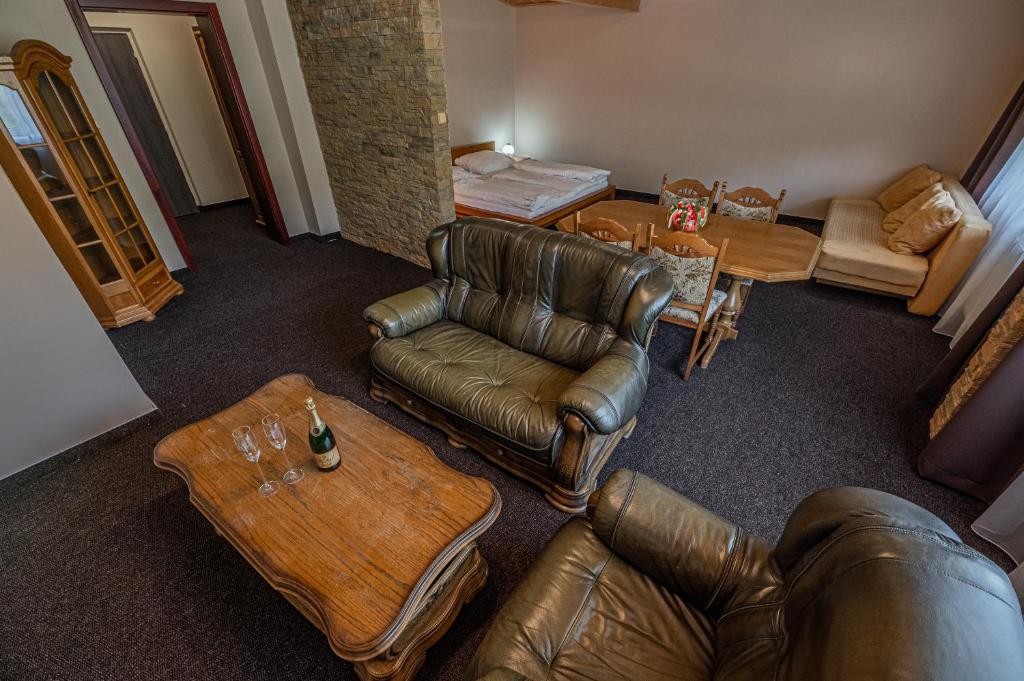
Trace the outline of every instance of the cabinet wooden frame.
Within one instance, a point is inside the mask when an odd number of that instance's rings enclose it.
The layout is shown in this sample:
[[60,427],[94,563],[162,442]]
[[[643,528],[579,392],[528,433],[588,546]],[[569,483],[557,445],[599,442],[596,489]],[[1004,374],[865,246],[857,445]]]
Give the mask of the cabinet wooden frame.
[[[139,320],[151,321],[161,307],[184,290],[171,278],[143,219],[70,72],[71,59],[40,40],[23,40],[14,45],[10,58],[0,59],[0,84],[16,92],[41,139],[40,143],[18,144],[5,126],[1,126],[0,162],[29,211],[102,326],[113,329]],[[32,148],[47,149],[61,177],[49,175],[49,179],[61,181],[69,193],[51,197],[41,183],[49,173],[33,171],[24,152]],[[75,202],[88,224],[84,226],[97,238],[78,243],[67,220],[57,211],[57,201]],[[82,253],[88,248],[112,269],[102,278]],[[40,90],[41,77],[53,93],[49,104]],[[86,163],[91,170],[92,184],[81,170]],[[110,209],[107,214],[99,204],[101,193]],[[121,229],[113,231],[108,220],[116,219]],[[67,123],[64,135],[58,127],[58,119]],[[72,143],[78,150],[77,161],[72,161]]]

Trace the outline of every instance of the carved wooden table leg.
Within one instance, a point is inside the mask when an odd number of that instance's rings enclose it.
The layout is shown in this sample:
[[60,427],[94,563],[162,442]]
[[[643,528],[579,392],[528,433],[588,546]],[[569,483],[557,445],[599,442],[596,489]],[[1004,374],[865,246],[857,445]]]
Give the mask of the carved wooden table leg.
[[430,590],[424,597],[421,605],[402,633],[387,651],[372,659],[355,663],[356,672],[362,681],[406,681],[413,678],[424,663],[427,650],[443,636],[454,621],[463,606],[475,597],[485,583],[489,571],[474,542],[462,552],[436,580]]
[[749,282],[733,275],[728,289],[726,298],[722,305],[717,323],[713,332],[712,339],[701,360],[701,367],[707,369],[720,343],[724,340],[732,340],[738,337],[738,320],[743,311],[751,286]]

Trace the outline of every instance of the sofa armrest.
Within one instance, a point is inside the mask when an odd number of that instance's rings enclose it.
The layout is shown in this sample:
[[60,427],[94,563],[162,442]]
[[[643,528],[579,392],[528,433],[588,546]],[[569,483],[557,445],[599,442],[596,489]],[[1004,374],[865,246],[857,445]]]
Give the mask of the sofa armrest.
[[380,329],[381,333],[388,338],[397,338],[441,320],[444,315],[444,303],[446,284],[443,280],[436,279],[427,284],[389,297],[375,303],[366,308],[363,313],[364,320]]
[[489,670],[484,676],[478,678],[476,681],[528,681],[527,677],[519,673],[504,667],[500,667]]
[[649,369],[649,360],[643,348],[620,338],[614,342],[607,352],[567,387],[560,397],[560,412],[576,413],[592,430],[604,434],[611,434],[623,427],[635,416],[646,392]]
[[612,474],[606,483],[590,497],[588,509],[594,531],[611,550],[690,603],[712,613],[720,610],[740,588],[756,583],[763,586],[778,582],[769,546],[683,496],[645,476],[624,468]]
[[973,264],[989,238],[992,228],[987,222],[973,221],[959,225],[932,251],[928,254],[929,268],[926,278],[917,294],[907,302],[908,309],[911,313],[924,316],[931,316],[936,314]]

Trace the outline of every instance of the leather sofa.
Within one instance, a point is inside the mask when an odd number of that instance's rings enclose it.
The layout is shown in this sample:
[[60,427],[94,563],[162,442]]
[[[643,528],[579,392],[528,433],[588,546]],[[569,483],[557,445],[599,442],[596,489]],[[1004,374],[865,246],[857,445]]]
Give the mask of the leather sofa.
[[619,469],[591,499],[587,518],[573,518],[556,534],[497,615],[467,671],[466,678],[484,681],[661,680],[773,681],[1007,681],[1024,679],[1024,630],[1019,603],[1005,574],[994,564],[959,541],[954,532],[935,516],[896,496],[861,488],[835,488],[810,495],[794,511],[774,548],[647,477]]
[[969,193],[954,176],[943,173],[942,187],[951,194],[956,205],[963,213],[963,217],[936,247],[927,253],[918,255],[903,255],[891,251],[886,243],[888,235],[881,227],[887,212],[873,199],[839,198],[831,202],[822,233],[822,247],[813,276],[818,282],[908,298],[907,307],[912,314],[931,316],[938,311],[971,266],[989,238],[992,228]]
[[437,228],[426,239],[434,277],[431,283],[372,304],[363,314],[376,339],[371,351],[371,396],[380,401],[388,401],[446,432],[453,446],[469,446],[515,474],[543,488],[550,503],[566,512],[582,512],[596,475],[620,439],[631,434],[647,385],[649,366],[646,350],[657,318],[670,301],[673,288],[670,276],[648,257],[590,239],[554,231],[538,230],[495,219],[465,218]]

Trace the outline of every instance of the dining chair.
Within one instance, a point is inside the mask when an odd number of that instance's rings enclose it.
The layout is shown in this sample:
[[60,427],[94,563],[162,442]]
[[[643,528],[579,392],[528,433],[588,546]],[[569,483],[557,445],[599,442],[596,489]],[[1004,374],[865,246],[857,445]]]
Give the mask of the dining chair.
[[676,231],[654,236],[654,224],[647,226],[644,250],[660,264],[672,277],[675,287],[672,302],[659,319],[665,322],[694,329],[694,336],[683,377],[688,382],[694,366],[711,342],[721,306],[727,298],[726,292],[716,289],[722,261],[728,248],[729,239],[723,239],[721,246],[717,247],[696,234]]
[[710,189],[697,179],[682,179],[669,183],[667,174],[664,174],[659,197],[659,205],[675,204],[681,201],[693,204],[697,207],[705,206],[710,211],[715,202],[715,198],[718,193],[720,183],[716,180]]
[[577,235],[585,235],[600,241],[614,244],[635,252],[640,251],[643,241],[645,231],[642,225],[638,225],[632,233],[619,222],[608,218],[601,218],[585,219],[580,210],[574,214],[573,233]]
[[775,223],[780,212],[787,190],[783,189],[777,199],[763,189],[754,187],[744,187],[731,192],[727,191],[727,181],[723,181],[721,185],[721,194],[715,212],[716,214],[767,223]]

